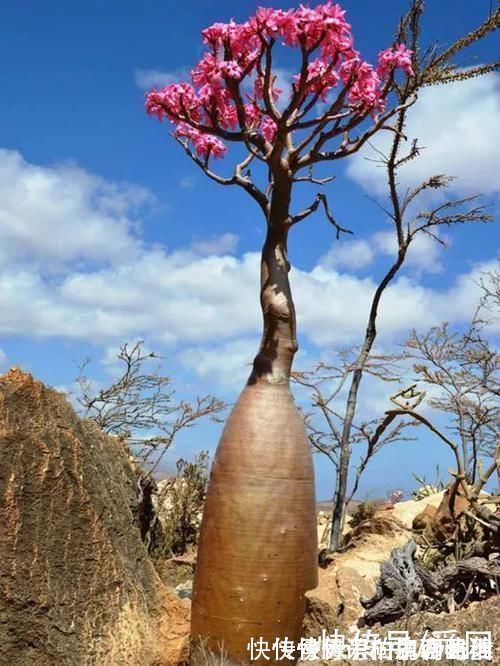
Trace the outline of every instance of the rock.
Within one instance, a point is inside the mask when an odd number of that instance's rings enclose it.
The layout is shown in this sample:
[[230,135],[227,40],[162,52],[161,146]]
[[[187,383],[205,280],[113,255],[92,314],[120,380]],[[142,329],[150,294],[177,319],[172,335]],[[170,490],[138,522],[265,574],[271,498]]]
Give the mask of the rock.
[[432,522],[437,512],[437,508],[431,505],[426,505],[423,511],[416,516],[413,520],[412,525],[412,529],[416,531],[421,531],[427,528]]
[[347,532],[344,536],[343,544],[347,544],[358,541],[363,535],[376,534],[386,536],[393,536],[405,530],[405,526],[397,519],[393,516],[391,511],[384,509],[379,511],[371,518],[365,520],[352,529]]
[[[331,516],[330,512],[318,511],[317,531],[318,545],[321,547],[319,548],[327,546],[329,541],[331,529]],[[348,523],[350,516],[346,514],[346,518],[343,529],[343,534],[350,530]]]
[[393,508],[393,516],[399,520],[406,528],[411,528],[414,519],[418,514],[422,512],[425,506],[429,505],[434,507],[438,507],[444,495],[444,491],[426,497],[421,500],[411,500],[395,504]]
[[302,637],[312,637],[316,638],[321,636],[324,629],[328,634],[333,632],[338,626],[338,616],[336,610],[328,603],[312,595],[307,595],[306,608],[303,624],[303,628]]
[[445,542],[451,538],[456,528],[458,519],[462,512],[470,509],[470,504],[462,494],[456,482],[448,488],[444,493],[432,519],[426,527],[426,532],[431,539],[436,539],[441,542]]
[[176,588],[179,585],[188,581],[192,581],[194,576],[195,560],[194,555],[184,555],[168,559],[160,558],[155,561],[155,566],[163,582],[170,587]]
[[[411,636],[416,639],[433,632],[455,630],[460,637],[465,637],[466,633],[476,631],[483,632],[490,631],[493,638],[499,634],[500,628],[500,595],[494,595],[488,599],[478,602],[473,602],[466,608],[456,610],[452,613],[445,612],[435,613],[422,611],[413,615],[411,619]],[[381,627],[377,626],[375,630],[381,637],[387,635],[389,631],[408,631],[408,620],[404,618]],[[486,661],[483,663],[500,663],[498,648],[495,644],[493,651],[493,661]]]
[[352,540],[352,546],[348,551],[332,554],[330,563],[325,569],[319,569],[319,586],[306,595],[327,604],[330,610],[323,606],[321,612],[328,618],[335,617],[336,627],[345,631],[355,631],[357,621],[363,615],[364,610],[360,602],[360,597],[369,597],[374,594],[380,574],[380,564],[387,559],[393,549],[407,542],[410,537],[410,532],[393,520],[390,534],[379,534],[360,531],[356,539]]
[[322,523],[317,526],[317,537],[319,546],[324,546],[328,543],[330,532],[330,522]]
[[[155,516],[157,520],[156,542],[154,547],[151,551],[155,557],[175,556],[179,551],[175,539],[179,537],[180,522],[182,511],[179,507],[179,500],[183,493],[187,497],[186,491],[188,487],[186,479],[179,477],[173,477],[157,482],[151,499]],[[189,511],[189,527],[193,535],[198,534],[201,524],[202,514],[201,510],[196,513]]]
[[192,599],[193,580],[189,580],[176,586],[175,591],[178,596],[182,599]]
[[115,438],[105,436],[92,422],[80,420],[64,397],[19,370],[12,370],[0,378],[0,663],[24,666],[78,666],[82,665],[117,666],[174,666],[186,659],[189,624],[189,605],[162,584],[149,558],[134,519],[137,509],[136,476],[131,468],[123,444]]

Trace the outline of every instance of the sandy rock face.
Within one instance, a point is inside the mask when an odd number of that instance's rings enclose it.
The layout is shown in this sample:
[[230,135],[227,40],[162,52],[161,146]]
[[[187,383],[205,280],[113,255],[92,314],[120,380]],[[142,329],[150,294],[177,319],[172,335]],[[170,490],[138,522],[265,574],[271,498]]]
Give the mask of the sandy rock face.
[[422,500],[411,500],[395,504],[393,510],[393,515],[407,527],[411,528],[415,517],[422,512],[428,505],[436,508],[440,505],[444,495],[444,491],[442,491],[420,499]]
[[18,370],[12,370],[0,378],[0,664],[97,666],[176,665],[185,657],[189,606],[162,584],[147,554],[134,521],[136,502],[135,478],[122,445],[116,439],[105,436],[93,425],[78,418],[63,396]]
[[326,569],[319,569],[319,586],[306,595],[310,598],[303,629],[310,635],[319,636],[321,631],[314,632],[313,629],[336,627],[345,631],[355,630],[357,620],[363,615],[364,610],[359,601],[360,597],[372,597],[379,578],[381,563],[388,558],[393,548],[403,545],[410,537],[410,532],[396,520],[391,518],[392,511],[380,511],[369,526],[361,524],[349,536],[353,547],[346,551],[334,555],[333,560]]

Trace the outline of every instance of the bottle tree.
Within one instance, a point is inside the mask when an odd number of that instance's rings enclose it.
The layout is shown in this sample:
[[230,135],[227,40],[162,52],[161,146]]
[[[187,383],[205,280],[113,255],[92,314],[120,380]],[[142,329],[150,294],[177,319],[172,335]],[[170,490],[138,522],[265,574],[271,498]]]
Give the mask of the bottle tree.
[[[295,312],[289,280],[288,237],[290,229],[321,208],[338,235],[344,231],[333,218],[324,192],[319,192],[301,212],[292,210],[295,184],[303,182],[323,185],[331,179],[315,177],[314,167],[353,154],[401,108],[387,98],[412,75],[412,51],[400,42],[381,52],[376,66],[364,61],[354,45],[351,29],[340,6],[330,2],[311,8],[303,5],[286,11],[260,7],[245,23],[216,23],[202,32],[206,52],[191,73],[191,82],[180,82],[147,93],[146,111],[174,125],[172,135],[201,170],[215,182],[242,188],[258,203],[267,231],[262,250],[260,299],[263,318],[263,336],[249,378],[225,426],[213,464],[201,530],[192,604],[192,636],[206,640],[210,649],[217,650],[221,645],[233,660],[250,661],[249,642],[261,638],[271,645],[277,637],[299,640],[305,605],[304,593],[317,585],[317,548],[313,467],[307,436],[288,385],[297,344]],[[297,70],[288,93],[278,90],[275,60],[277,48],[295,52]],[[235,158],[233,172],[227,177],[215,171],[212,164],[231,150]]]

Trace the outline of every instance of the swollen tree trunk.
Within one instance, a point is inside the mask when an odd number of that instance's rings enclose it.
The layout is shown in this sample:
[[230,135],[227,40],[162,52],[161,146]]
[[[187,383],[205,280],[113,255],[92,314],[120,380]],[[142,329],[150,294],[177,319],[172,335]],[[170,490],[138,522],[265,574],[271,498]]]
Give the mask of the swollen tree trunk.
[[[248,644],[261,638],[271,646],[277,637],[299,640],[305,607],[305,592],[317,585],[317,545],[312,457],[303,421],[295,405],[289,386],[290,371],[297,346],[295,331],[295,315],[288,278],[289,265],[286,251],[287,229],[285,224],[270,224],[262,253],[261,272],[261,302],[263,314],[263,336],[250,377],[224,428],[212,468],[201,530],[194,584],[192,610],[192,638],[204,640],[210,651],[218,652],[221,645],[231,660],[250,664]],[[274,663],[272,650],[265,659],[253,663]]]

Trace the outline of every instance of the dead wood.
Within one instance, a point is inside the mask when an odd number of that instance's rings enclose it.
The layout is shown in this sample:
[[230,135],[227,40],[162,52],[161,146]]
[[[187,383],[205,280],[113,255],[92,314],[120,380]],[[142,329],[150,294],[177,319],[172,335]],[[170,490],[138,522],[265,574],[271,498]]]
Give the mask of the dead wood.
[[417,545],[413,539],[406,544],[393,550],[389,559],[381,565],[380,579],[374,595],[369,599],[359,599],[366,612],[359,622],[363,626],[371,626],[377,623],[384,624],[412,614],[420,610],[442,611],[464,606],[471,601],[483,599],[499,592],[500,570],[500,560],[476,556],[464,559],[435,570],[431,570],[423,566],[416,558]]

